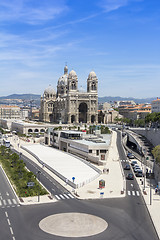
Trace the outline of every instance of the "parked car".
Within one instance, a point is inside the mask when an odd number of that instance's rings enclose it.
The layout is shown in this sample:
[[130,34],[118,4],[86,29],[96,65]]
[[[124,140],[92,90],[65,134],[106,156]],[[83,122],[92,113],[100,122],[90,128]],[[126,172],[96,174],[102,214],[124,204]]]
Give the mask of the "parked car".
[[131,164],[133,167],[136,163],[137,165],[137,161],[132,161]]
[[134,175],[131,173],[129,173],[126,177],[127,180],[134,180]]
[[130,165],[128,163],[126,166],[125,164],[124,170],[130,170]]
[[129,152],[128,151],[127,157],[129,157],[129,155],[133,154]]
[[129,159],[134,159],[135,157],[132,153],[128,155],[127,155]]
[[139,167],[140,168],[138,164],[134,164],[133,166],[132,164],[133,169],[137,167]]
[[135,174],[138,170],[141,170],[140,167],[135,167],[134,170]]
[[143,177],[143,173],[141,169],[139,171],[138,169],[135,175],[137,176],[135,177]]

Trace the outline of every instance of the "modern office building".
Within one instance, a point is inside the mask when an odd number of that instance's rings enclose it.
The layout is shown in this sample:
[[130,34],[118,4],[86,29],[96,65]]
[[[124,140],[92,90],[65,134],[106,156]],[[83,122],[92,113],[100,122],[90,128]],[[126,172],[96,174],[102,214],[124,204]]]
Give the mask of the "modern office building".
[[45,142],[46,144],[54,147],[60,150],[65,151],[80,157],[84,159],[95,163],[99,165],[105,165],[106,163],[108,150],[110,143],[111,138],[111,134],[105,134],[105,138],[102,138],[102,136],[91,135],[87,135],[85,132],[65,130],[62,131],[52,130],[47,133],[45,133]]

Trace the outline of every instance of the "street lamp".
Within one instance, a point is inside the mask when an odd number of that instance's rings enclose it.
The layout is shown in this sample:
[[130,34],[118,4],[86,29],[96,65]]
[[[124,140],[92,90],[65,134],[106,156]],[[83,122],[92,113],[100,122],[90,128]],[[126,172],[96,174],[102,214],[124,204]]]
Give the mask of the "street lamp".
[[[38,187],[38,202],[40,202],[40,184]],[[41,171],[38,170],[37,175],[38,173],[38,180],[40,183],[40,177]]]
[[151,182],[151,176],[152,176],[150,171],[149,175],[150,181],[150,206],[152,203],[152,195]]

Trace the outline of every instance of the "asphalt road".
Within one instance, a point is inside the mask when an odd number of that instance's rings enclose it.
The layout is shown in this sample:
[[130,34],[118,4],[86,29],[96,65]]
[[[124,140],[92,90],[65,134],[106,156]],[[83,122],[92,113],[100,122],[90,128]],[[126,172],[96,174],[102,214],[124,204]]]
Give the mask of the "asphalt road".
[[[66,238],[45,233],[39,227],[39,222],[44,218],[52,214],[72,212],[88,213],[102,218],[107,221],[108,227],[105,231],[99,234],[93,236],[77,239],[84,240],[84,239],[93,240],[154,240],[158,239],[154,228],[143,199],[141,195],[128,195],[124,198],[112,199],[86,200],[68,199],[58,201],[54,203],[15,207],[15,208],[4,206],[6,207],[0,209],[0,226],[1,234],[0,239],[5,240],[13,239],[14,240],[45,240],[49,239],[58,240],[64,240]],[[135,180],[131,181],[127,180],[127,191],[139,191],[139,188]],[[120,136],[118,133],[117,144],[121,160],[127,160],[121,144]],[[56,194],[66,191],[60,184],[54,181]],[[54,180],[41,177],[41,180],[50,190],[53,186],[50,180]],[[4,186],[3,191],[4,193],[9,191],[9,186]],[[37,171],[36,166],[31,165],[34,171]],[[4,180],[5,178],[0,171],[0,175]],[[0,190],[2,183],[0,177]],[[76,238],[68,238],[72,240]]]

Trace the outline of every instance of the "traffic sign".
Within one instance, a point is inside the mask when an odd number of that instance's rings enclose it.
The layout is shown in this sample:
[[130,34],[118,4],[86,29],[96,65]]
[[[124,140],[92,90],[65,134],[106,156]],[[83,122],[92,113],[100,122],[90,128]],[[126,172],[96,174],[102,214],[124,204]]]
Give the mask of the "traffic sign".
[[27,185],[27,187],[33,187],[35,183],[33,182],[28,182]]
[[72,177],[73,182],[74,182],[75,178],[76,177]]

